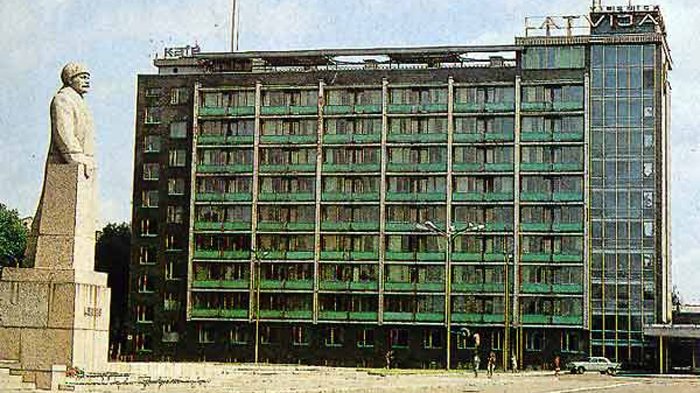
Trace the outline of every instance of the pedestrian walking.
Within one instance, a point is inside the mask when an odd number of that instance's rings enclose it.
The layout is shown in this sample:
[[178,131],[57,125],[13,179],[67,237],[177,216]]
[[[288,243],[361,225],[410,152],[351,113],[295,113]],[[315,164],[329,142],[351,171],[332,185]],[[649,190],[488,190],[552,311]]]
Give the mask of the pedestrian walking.
[[480,359],[477,352],[474,356],[473,359],[473,366],[474,374],[475,378],[478,377],[478,372],[480,363]]
[[385,357],[386,365],[386,369],[390,369],[394,358],[394,351],[390,349],[386,352]]
[[555,376],[558,377],[559,377],[560,369],[560,361],[561,363],[560,357],[558,354],[554,359],[554,364]]
[[512,373],[518,373],[518,363],[515,355],[514,353],[511,357],[511,363]]
[[487,374],[488,378],[492,378],[495,369],[496,363],[496,355],[492,350],[489,355],[487,366]]

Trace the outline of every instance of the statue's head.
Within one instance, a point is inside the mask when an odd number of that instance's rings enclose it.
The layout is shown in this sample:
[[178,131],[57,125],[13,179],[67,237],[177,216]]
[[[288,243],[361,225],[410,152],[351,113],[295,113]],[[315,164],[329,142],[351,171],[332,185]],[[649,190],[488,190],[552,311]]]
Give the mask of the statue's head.
[[72,62],[65,65],[61,73],[61,79],[64,86],[69,86],[75,90],[78,93],[82,95],[88,92],[90,85],[90,74],[88,68],[81,64]]

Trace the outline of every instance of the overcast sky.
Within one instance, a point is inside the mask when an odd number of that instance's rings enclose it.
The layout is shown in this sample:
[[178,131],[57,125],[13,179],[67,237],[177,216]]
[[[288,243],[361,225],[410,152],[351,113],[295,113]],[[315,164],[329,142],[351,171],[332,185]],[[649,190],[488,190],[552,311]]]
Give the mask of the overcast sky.
[[[123,0],[119,1],[79,0],[1,0],[0,48],[6,53],[0,56],[0,131],[3,135],[0,147],[0,200],[25,215],[33,215],[39,196],[49,133],[48,105],[52,96],[60,86],[59,71],[65,62],[77,60],[87,64],[92,71],[92,90],[87,99],[94,115],[97,129],[101,215],[103,222],[129,221],[131,202],[136,74],[156,72],[151,63],[155,53],[162,53],[163,47],[199,43],[203,51],[224,51],[229,48],[230,0]],[[241,4],[240,50],[279,50],[308,48],[512,43],[514,35],[522,35],[525,16],[585,14],[591,1],[583,0],[277,0],[239,0]],[[700,111],[700,106],[694,98],[700,91],[700,45],[699,34],[700,3],[692,0],[658,0],[666,19],[673,58],[672,185],[673,263],[674,279],[686,301],[700,302],[700,194],[700,133],[692,125]]]

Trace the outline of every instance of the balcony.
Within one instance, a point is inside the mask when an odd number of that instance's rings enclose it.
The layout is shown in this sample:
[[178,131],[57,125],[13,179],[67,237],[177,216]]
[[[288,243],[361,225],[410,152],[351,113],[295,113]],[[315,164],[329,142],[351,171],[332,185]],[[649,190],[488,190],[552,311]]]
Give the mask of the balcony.
[[528,293],[547,294],[552,292],[552,285],[548,283],[541,283],[523,282],[521,285],[521,289],[523,293]]
[[323,142],[326,144],[363,143],[379,143],[381,140],[381,134],[327,134],[323,136]]
[[552,200],[552,194],[548,192],[524,191],[520,195],[521,201],[528,202],[543,202]]
[[436,143],[443,142],[443,143],[447,141],[447,133],[428,133],[406,134],[393,133],[387,135],[387,142],[401,143],[418,142],[429,143],[431,142]]
[[379,230],[379,222],[345,222],[327,221],[321,223],[321,230],[326,231],[375,231]]
[[196,201],[209,202],[248,202],[252,201],[252,194],[248,193],[196,193]]
[[505,133],[503,132],[496,132],[494,133],[485,133],[484,136],[484,141],[489,142],[510,142],[514,141],[514,133],[512,132]]
[[211,250],[194,250],[194,258],[208,260],[206,259],[221,260],[250,260],[250,251],[233,251]]
[[443,313],[423,313],[401,312],[384,312],[384,321],[399,322],[444,322],[444,317]]
[[521,223],[520,226],[521,231],[526,232],[550,232],[552,227],[552,223]]
[[347,114],[382,114],[382,107],[381,103],[376,105],[326,105],[324,108],[324,114],[328,115]]
[[378,312],[364,312],[342,311],[319,311],[319,319],[324,320],[334,320],[332,321],[347,320],[370,321],[377,320],[378,316]]
[[339,172],[346,173],[344,172],[355,173],[377,172],[381,171],[381,163],[368,163],[352,164],[354,163],[346,164],[331,164],[323,163],[323,172]]
[[499,282],[485,283],[476,283],[456,282],[452,282],[452,289],[453,293],[457,292],[464,293],[500,293],[504,292],[504,284]]
[[524,172],[548,172],[552,171],[552,167],[553,167],[551,163],[537,162],[524,162],[520,164],[520,169]]
[[314,283],[313,280],[264,280],[260,280],[260,289],[265,290],[281,290],[285,289],[290,290],[313,290]]
[[293,320],[302,319],[306,320],[308,319],[312,319],[313,313],[311,310],[260,310],[260,318],[265,319],[282,319]]
[[379,192],[365,193],[349,193],[327,192],[322,192],[322,200],[325,201],[379,201],[380,197]]
[[268,221],[260,221],[258,224],[257,229],[263,231],[313,231],[315,227],[315,223],[311,222],[290,222]]
[[261,106],[261,115],[279,116],[286,115],[314,115],[318,113],[318,106],[315,105],[311,106]]
[[447,170],[447,166],[446,161],[442,163],[387,163],[387,171],[392,172],[443,172]]
[[266,172],[264,173],[275,172],[315,172],[316,168],[316,163],[309,163],[307,164],[261,164],[259,168],[260,168],[260,172]]
[[260,135],[260,142],[266,144],[315,144],[317,141],[317,136],[314,132],[314,134],[302,135]]
[[196,308],[191,309],[191,318],[206,318],[247,319],[248,315],[248,309],[214,309]]
[[476,103],[471,102],[467,103],[454,103],[454,113],[462,113],[485,112],[491,113],[512,112],[515,110],[515,102],[496,102]]
[[556,325],[583,325],[583,316],[579,315],[563,316],[556,315],[552,317],[552,323]]
[[524,324],[537,325],[546,325],[551,324],[552,318],[550,315],[534,314],[523,314],[520,321]]
[[249,144],[253,144],[254,140],[254,135],[234,135],[230,136],[218,135],[197,135],[197,145],[226,145]]
[[386,197],[386,201],[414,201],[418,202],[431,201],[445,201],[446,195],[444,191],[442,192],[436,192],[414,193],[387,192]]
[[556,223],[552,224],[552,231],[557,232],[567,233],[576,232],[583,232],[583,222],[577,223]]
[[410,282],[397,282],[387,281],[384,286],[385,291],[396,292],[444,292],[445,287],[443,282],[420,282],[416,283]]
[[378,282],[374,281],[319,281],[319,287],[321,290],[340,291],[344,291],[348,290],[355,291],[376,291],[378,288]]
[[245,279],[237,280],[197,280],[195,279],[192,284],[192,288],[203,289],[249,289],[249,280]]
[[253,170],[253,164],[239,164],[227,165],[205,164],[201,164],[197,166],[197,172],[200,173],[251,173]]
[[366,260],[370,261],[377,260],[379,256],[377,251],[321,251],[321,260],[352,260],[361,261]]
[[292,202],[313,201],[315,200],[315,196],[313,192],[284,193],[264,192],[259,193],[259,199],[262,201],[285,201]]
[[250,222],[217,222],[199,221],[195,221],[194,226],[195,231],[250,231]]
[[452,262],[479,262],[483,260],[483,254],[480,252],[468,252],[456,251],[452,253]]
[[457,192],[453,194],[453,201],[462,202],[472,201],[476,202],[481,201],[511,201],[514,197],[512,192],[492,192],[472,191],[467,192]]
[[255,116],[255,106],[243,106],[241,107],[199,107],[199,116],[203,117],[214,116],[230,116],[234,117],[245,116]]
[[554,192],[552,195],[552,200],[559,202],[579,202],[583,201],[583,196],[582,192]]
[[470,313],[452,312],[452,322],[460,323],[484,323],[488,324],[499,323],[504,323],[504,314],[492,314]]
[[552,141],[553,136],[551,132],[543,131],[521,131],[520,138],[521,142],[547,142]]
[[434,104],[388,104],[388,113],[397,114],[426,113],[447,113],[447,103],[441,104],[441,103]]
[[480,142],[484,141],[484,133],[468,132],[455,132],[453,135],[453,141],[456,142],[466,143],[475,142]]
[[559,294],[579,294],[583,293],[583,285],[579,283],[569,283],[567,284],[555,284],[551,287],[553,292]]

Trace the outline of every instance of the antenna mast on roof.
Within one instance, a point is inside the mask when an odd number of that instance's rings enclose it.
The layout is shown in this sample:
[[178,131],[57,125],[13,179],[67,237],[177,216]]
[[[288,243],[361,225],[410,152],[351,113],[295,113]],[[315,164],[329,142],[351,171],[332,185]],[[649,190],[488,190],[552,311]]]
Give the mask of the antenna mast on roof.
[[232,4],[231,27],[231,52],[238,52],[238,38],[239,16],[239,0],[232,0]]

